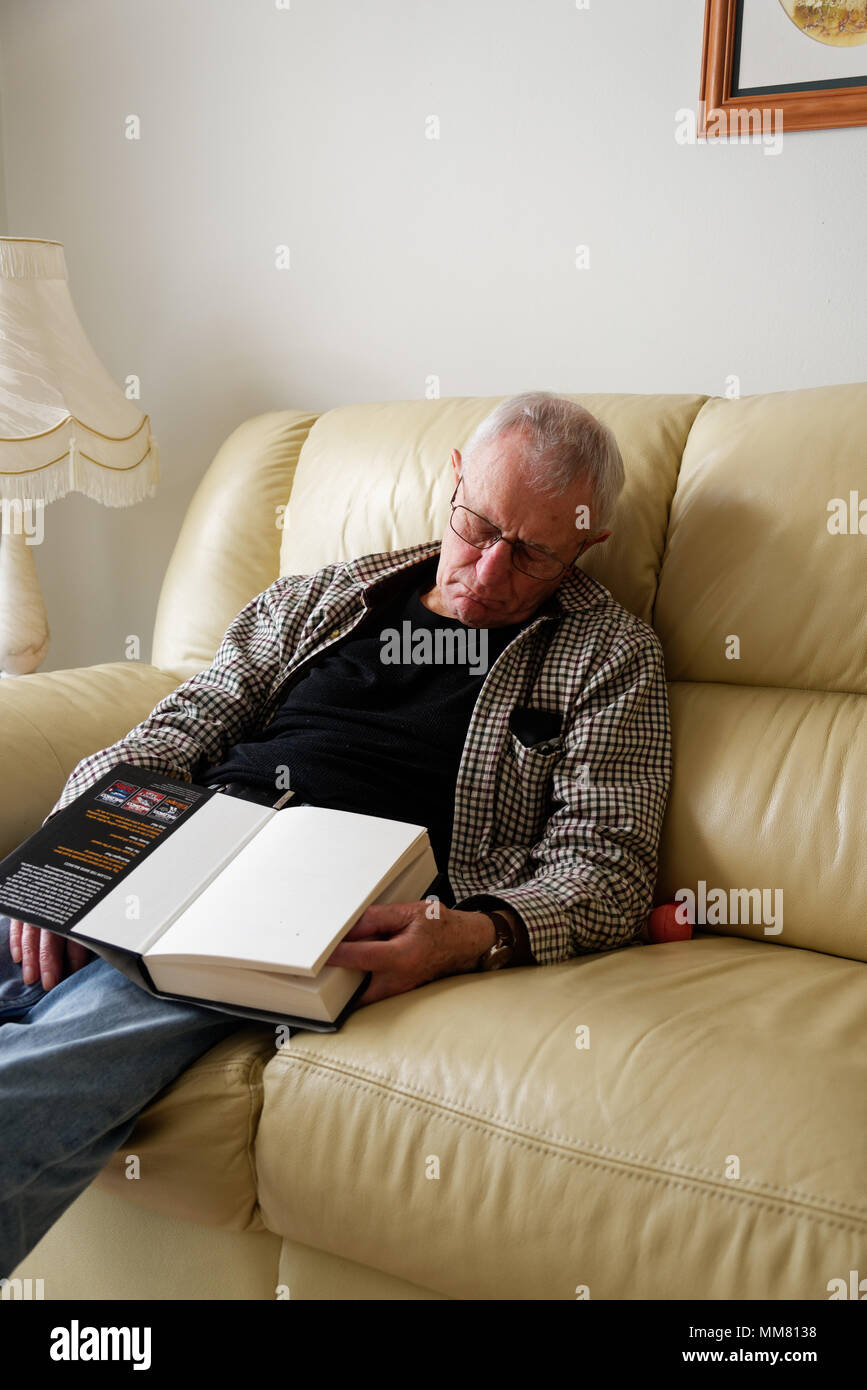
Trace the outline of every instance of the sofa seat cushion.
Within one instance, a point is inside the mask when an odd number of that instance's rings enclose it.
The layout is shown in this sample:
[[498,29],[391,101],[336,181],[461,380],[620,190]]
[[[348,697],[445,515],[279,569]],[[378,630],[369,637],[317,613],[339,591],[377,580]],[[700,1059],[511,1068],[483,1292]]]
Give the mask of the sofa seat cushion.
[[[258,1213],[252,1144],[261,1111],[263,1068],[275,1049],[274,1030],[270,1025],[248,1025],[239,1020],[239,1029],[202,1055],[142,1111],[131,1134],[95,1180],[95,1186],[165,1215],[236,1230],[263,1231]],[[127,1176],[135,1169],[127,1161],[132,1154],[139,1156],[138,1177]]]
[[688,1299],[825,1299],[830,1281],[864,1265],[867,1222],[863,1176],[867,1162],[867,1052],[864,1047],[867,977],[864,964],[811,951],[703,934],[688,942],[622,948],[556,965],[448,978],[356,1011],[337,1034],[295,1033],[264,1067],[264,1104],[255,1143],[261,1212],[268,1229],[451,1297],[481,1299]]

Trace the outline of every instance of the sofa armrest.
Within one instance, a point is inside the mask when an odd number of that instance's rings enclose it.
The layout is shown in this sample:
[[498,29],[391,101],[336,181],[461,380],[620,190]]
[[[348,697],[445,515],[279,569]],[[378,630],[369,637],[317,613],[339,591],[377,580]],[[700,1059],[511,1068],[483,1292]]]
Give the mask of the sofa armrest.
[[148,715],[156,703],[178,686],[177,675],[144,663],[118,662],[73,669],[0,679],[0,856],[5,856],[41,825],[77,763],[84,757],[117,741]]

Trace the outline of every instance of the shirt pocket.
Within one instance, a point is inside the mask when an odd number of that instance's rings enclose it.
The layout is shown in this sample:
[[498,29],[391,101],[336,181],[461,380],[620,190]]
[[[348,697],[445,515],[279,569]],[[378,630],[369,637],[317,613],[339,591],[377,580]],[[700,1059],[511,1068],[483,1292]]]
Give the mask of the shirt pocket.
[[497,844],[517,844],[529,848],[541,838],[552,808],[551,787],[553,771],[565,752],[562,736],[550,739],[530,747],[524,745],[516,735],[509,732],[498,797]]

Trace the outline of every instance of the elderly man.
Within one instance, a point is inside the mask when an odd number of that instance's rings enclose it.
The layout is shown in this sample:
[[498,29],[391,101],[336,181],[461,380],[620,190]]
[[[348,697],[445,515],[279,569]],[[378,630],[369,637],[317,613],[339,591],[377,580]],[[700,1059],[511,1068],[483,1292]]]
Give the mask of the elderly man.
[[[454,488],[444,540],[327,566],[313,575],[281,577],[244,607],[227,630],[210,668],[182,683],[121,741],[79,762],[50,815],[54,815],[120,760],[274,802],[289,776],[297,803],[314,803],[427,825],[440,874],[422,902],[369,907],[328,960],[372,972],[360,1007],[456,973],[551,963],[626,944],[640,931],[652,902],[660,830],[670,781],[670,727],[662,650],[653,631],[574,564],[589,546],[602,542],[625,476],[612,432],[577,404],[538,391],[501,402],[451,458]],[[0,937],[0,1019],[29,1025],[0,1028],[0,1099],[5,1117],[0,1150],[0,1274],[7,1274],[105,1164],[154,1095],[241,1021],[198,1006],[154,998],[85,948],[24,923],[10,923]]]

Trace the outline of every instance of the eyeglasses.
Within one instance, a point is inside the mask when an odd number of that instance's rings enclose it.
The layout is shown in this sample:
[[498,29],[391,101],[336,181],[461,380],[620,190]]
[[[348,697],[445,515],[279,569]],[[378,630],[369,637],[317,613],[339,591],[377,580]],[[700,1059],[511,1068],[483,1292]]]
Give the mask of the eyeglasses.
[[573,561],[563,564],[553,555],[537,547],[518,540],[508,540],[491,521],[468,508],[454,501],[462,481],[460,477],[450,500],[450,527],[459,538],[478,550],[490,548],[502,539],[512,548],[512,563],[519,572],[537,580],[552,580],[573,566],[582,553],[587,541],[583,542]]

